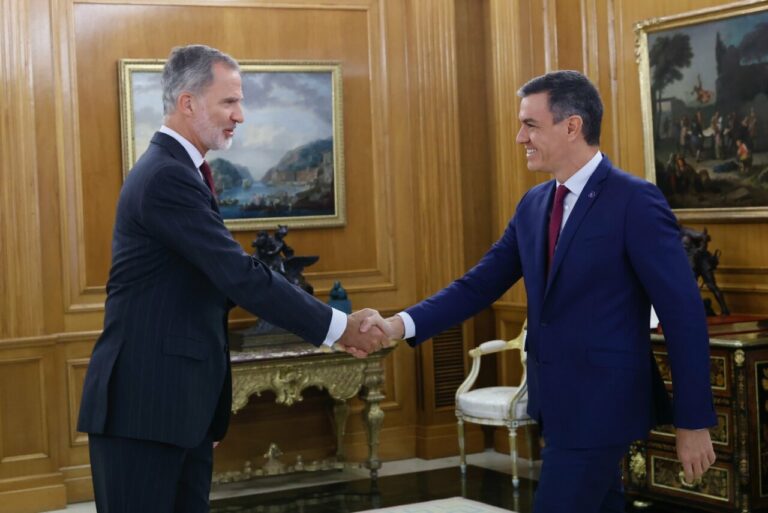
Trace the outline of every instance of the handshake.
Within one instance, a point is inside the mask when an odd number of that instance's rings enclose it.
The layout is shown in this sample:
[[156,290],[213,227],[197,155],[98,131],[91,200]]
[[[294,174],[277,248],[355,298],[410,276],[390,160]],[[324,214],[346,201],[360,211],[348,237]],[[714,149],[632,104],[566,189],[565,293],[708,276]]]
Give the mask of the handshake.
[[334,346],[358,358],[363,358],[374,352],[389,346],[391,340],[403,338],[405,329],[401,317],[396,315],[385,319],[375,309],[363,309],[348,315],[346,329]]

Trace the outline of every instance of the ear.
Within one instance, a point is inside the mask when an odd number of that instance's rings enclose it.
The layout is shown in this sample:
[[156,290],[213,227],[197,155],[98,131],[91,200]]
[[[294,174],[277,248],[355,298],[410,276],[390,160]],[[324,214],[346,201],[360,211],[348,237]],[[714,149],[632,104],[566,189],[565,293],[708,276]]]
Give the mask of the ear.
[[568,118],[566,128],[567,126],[567,132],[569,139],[574,139],[582,134],[583,120],[580,115],[573,115]]
[[182,113],[184,115],[191,115],[195,112],[194,99],[192,94],[188,92],[182,92],[177,99],[176,107],[178,112]]

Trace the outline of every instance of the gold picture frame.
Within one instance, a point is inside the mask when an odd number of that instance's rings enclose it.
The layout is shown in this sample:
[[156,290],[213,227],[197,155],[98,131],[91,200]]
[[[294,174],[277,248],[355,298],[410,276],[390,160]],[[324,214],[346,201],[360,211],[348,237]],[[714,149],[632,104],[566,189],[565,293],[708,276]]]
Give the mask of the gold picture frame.
[[733,221],[768,219],[768,86],[755,84],[762,77],[768,78],[768,39],[762,33],[768,25],[768,0],[750,0],[670,16],[650,19],[635,24],[635,51],[639,72],[646,178],[661,188],[679,220]]
[[[233,231],[272,229],[279,224],[299,228],[345,226],[346,220],[342,95],[342,69],[338,62],[312,61],[259,61],[243,60],[239,62],[243,83],[245,123],[238,127],[231,149],[224,151],[211,151],[206,156],[213,170],[221,214],[228,228]],[[123,173],[124,178],[148,145],[153,134],[162,124],[162,94],[160,79],[165,60],[123,59],[119,61],[119,87]]]

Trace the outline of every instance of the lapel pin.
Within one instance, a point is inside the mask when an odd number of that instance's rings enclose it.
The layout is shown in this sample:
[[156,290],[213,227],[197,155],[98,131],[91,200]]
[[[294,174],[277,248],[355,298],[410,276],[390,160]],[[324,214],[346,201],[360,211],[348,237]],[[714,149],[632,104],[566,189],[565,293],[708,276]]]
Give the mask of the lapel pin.
[[588,194],[588,198],[593,199],[596,197],[596,192],[594,191],[590,191]]

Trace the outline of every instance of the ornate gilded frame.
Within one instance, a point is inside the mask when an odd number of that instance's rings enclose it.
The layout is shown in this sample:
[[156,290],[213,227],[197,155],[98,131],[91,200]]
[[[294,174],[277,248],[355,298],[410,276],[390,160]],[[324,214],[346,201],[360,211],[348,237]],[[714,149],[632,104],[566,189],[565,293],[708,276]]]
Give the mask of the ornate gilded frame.
[[[339,62],[311,61],[263,61],[241,60],[239,62],[244,80],[244,87],[249,74],[300,74],[311,73],[328,74],[330,79],[330,105],[313,105],[313,107],[325,109],[331,113],[332,164],[333,174],[332,185],[324,184],[326,195],[328,186],[332,190],[333,206],[330,213],[313,214],[309,208],[298,213],[276,214],[271,217],[237,217],[227,214],[227,208],[234,205],[219,202],[226,226],[232,231],[271,229],[280,224],[295,228],[345,226],[346,222],[346,212],[342,96],[342,71]],[[166,60],[138,59],[123,59],[118,62],[123,174],[124,179],[138,158],[137,151],[149,144],[149,138],[162,122],[162,105],[158,80]],[[142,94],[157,95],[157,107],[161,115],[149,136],[145,131],[137,136],[136,110],[139,103],[136,99],[135,81],[139,73],[148,74],[157,74],[157,78],[153,80],[157,85],[147,93],[145,88]],[[239,130],[248,129],[248,115]],[[305,97],[299,99],[306,103],[317,99]],[[256,211],[256,204],[251,200],[250,206]],[[284,198],[291,195],[280,191]],[[325,171],[329,161],[322,164]],[[314,183],[321,187],[319,178]],[[250,183],[241,189],[251,188]],[[240,212],[252,211],[240,208]],[[308,141],[302,145],[306,146],[312,141]],[[271,195],[263,201],[271,200]],[[243,189],[242,194],[250,193]],[[294,182],[286,185],[298,185]]]
[[[725,5],[702,9],[677,15],[648,19],[635,24],[635,54],[639,72],[645,167],[645,176],[650,182],[657,183],[657,177],[652,94],[648,36],[655,33],[678,30],[740,16],[766,12],[768,8],[768,0],[746,0]],[[711,208],[677,208],[673,205],[674,213],[682,220],[704,220],[727,221],[768,219],[768,204],[754,207],[732,207],[728,206]]]

